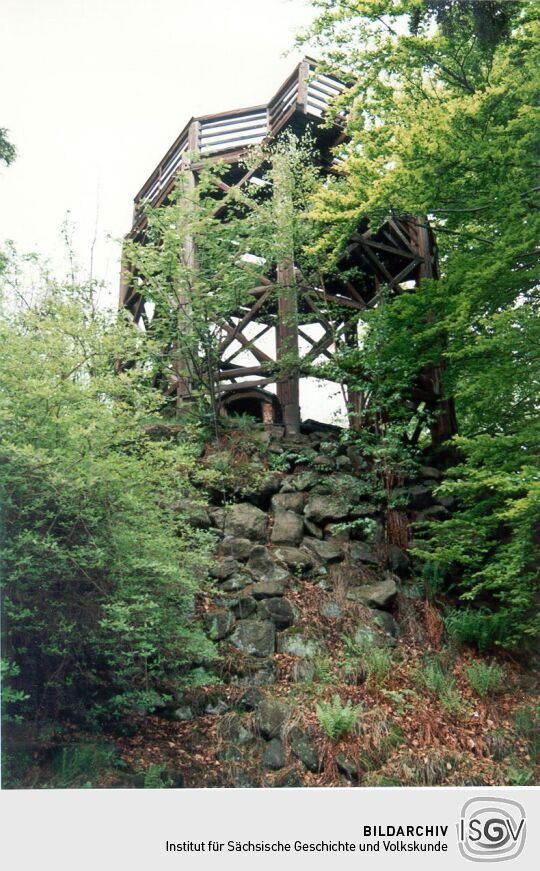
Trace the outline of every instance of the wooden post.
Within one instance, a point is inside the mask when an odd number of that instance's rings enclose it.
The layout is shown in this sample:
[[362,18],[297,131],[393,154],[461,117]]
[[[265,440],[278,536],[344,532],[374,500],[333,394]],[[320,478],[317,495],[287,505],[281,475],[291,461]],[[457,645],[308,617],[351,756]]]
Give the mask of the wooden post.
[[[437,447],[457,433],[457,421],[453,396],[442,399],[444,366],[443,362],[426,366],[422,374],[422,378],[432,396],[431,409],[435,415],[434,419],[430,427],[433,447]],[[423,259],[419,267],[419,282],[424,278],[438,278],[438,267],[432,233],[427,223],[427,219],[415,218],[413,228],[418,253]],[[432,313],[428,319],[432,321],[436,318]]]
[[[294,266],[291,260],[277,265],[278,303],[278,317],[276,329],[276,355],[279,368],[283,359],[289,357],[289,366],[296,366],[298,355],[298,326],[297,291],[295,281]],[[299,434],[300,430],[299,377],[296,371],[284,376],[281,370],[277,386],[277,395],[281,405],[285,427],[287,434]]]
[[[180,337],[187,334],[191,308],[189,296],[186,286],[187,282],[184,282],[184,287],[178,287],[176,292],[177,302],[177,336],[175,340],[173,349],[174,357],[173,367],[175,375],[176,401],[176,413],[179,414],[186,399],[191,396],[193,375],[191,361],[180,352],[181,341]],[[188,135],[188,147],[189,153],[188,160],[183,162],[181,169],[184,188],[189,197],[195,189],[196,179],[191,163],[197,151],[199,142],[199,122],[193,119],[190,124]],[[196,268],[196,253],[195,244],[192,236],[188,234],[184,237],[182,257],[184,266],[188,274],[194,272]]]
[[307,112],[308,84],[308,79],[310,70],[308,61],[305,60],[300,63],[299,68],[297,104],[301,111],[305,113]]
[[[347,411],[349,423],[351,430],[360,430],[363,424],[363,412],[364,396],[361,392],[350,389],[348,385],[345,385],[347,402],[348,406]],[[357,319],[353,317],[344,324],[343,334],[346,347],[358,349],[358,326]]]
[[[280,261],[277,266],[278,315],[276,329],[276,359],[280,371],[277,383],[277,395],[281,405],[286,433],[292,435],[300,434],[300,412],[298,362],[299,351],[298,338],[298,311],[297,288],[294,263],[293,212],[292,185],[293,181],[286,157],[280,154],[275,154],[273,162],[274,199],[280,236]],[[291,374],[283,373],[284,361]]]

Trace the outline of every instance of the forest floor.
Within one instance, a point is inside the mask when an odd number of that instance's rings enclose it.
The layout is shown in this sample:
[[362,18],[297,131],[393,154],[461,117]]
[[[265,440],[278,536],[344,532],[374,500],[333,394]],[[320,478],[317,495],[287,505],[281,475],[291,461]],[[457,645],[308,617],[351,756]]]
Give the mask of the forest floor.
[[[153,713],[130,709],[108,734],[83,732],[76,724],[58,724],[50,735],[33,736],[13,729],[14,760],[20,750],[20,774],[14,769],[8,778],[20,788],[205,788],[533,785],[540,782],[539,683],[531,664],[503,652],[482,656],[448,638],[443,619],[446,601],[425,596],[408,553],[349,537],[331,520],[343,518],[340,500],[357,482],[346,456],[322,455],[318,436],[277,449],[302,454],[302,465],[266,476],[231,507],[208,508],[207,520],[214,525],[216,544],[212,565],[213,586],[197,596],[198,615],[217,648],[213,683],[185,689]],[[432,493],[438,471],[425,467],[424,482],[410,487],[414,522],[430,512],[449,514]],[[265,467],[264,458],[233,451],[227,455],[229,468],[238,453],[248,486]],[[376,508],[352,495],[352,518],[364,515],[383,530]]]
[[[193,718],[179,723],[165,716],[132,715],[129,735],[107,739],[106,743],[71,726],[61,735],[62,749],[59,757],[59,736],[37,754],[27,787],[82,786],[97,788],[181,786],[187,788],[218,787],[293,787],[531,785],[540,782],[538,762],[538,686],[524,665],[504,655],[497,662],[505,681],[482,696],[472,687],[468,671],[473,664],[492,665],[471,650],[456,650],[443,645],[440,618],[436,607],[415,601],[412,605],[402,598],[397,602],[403,616],[399,641],[382,656],[377,670],[366,673],[344,648],[348,621],[358,619],[358,611],[340,619],[321,617],[320,606],[327,595],[316,585],[305,580],[300,590],[289,595],[301,610],[301,621],[324,632],[328,652],[313,680],[302,682],[293,681],[293,656],[276,653],[277,681],[271,685],[254,687],[220,684],[187,690],[185,700],[196,713]],[[356,708],[356,722],[349,732],[333,739],[325,733],[316,710],[321,701],[331,702],[336,695]],[[278,706],[279,733],[284,755],[275,771],[268,762],[269,734],[262,736],[257,712],[265,699]]]

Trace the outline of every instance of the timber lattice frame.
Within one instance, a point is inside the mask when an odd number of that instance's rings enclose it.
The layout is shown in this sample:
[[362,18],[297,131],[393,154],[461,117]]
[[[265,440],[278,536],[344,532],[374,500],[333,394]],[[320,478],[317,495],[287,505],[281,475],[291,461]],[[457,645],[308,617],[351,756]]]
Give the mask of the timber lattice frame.
[[[361,311],[374,307],[387,287],[396,295],[425,278],[438,278],[435,238],[427,222],[413,216],[390,216],[378,229],[360,228],[353,234],[340,262],[337,276],[323,283],[301,275],[293,264],[276,264],[275,281],[263,275],[249,293],[253,300],[220,321],[221,337],[215,393],[219,400],[235,391],[260,390],[274,384],[287,432],[300,431],[299,380],[316,360],[330,358],[338,343],[352,343],[351,322]],[[251,147],[268,141],[286,128],[300,135],[310,126],[323,164],[332,172],[332,148],[344,139],[344,117],[337,116],[331,125],[320,123],[347,86],[332,76],[318,71],[315,60],[304,58],[267,104],[191,119],[135,197],[133,223],[128,239],[143,240],[146,220],[143,204],[166,205],[179,171],[187,173],[193,186],[202,165],[189,158],[192,154],[226,163],[227,170],[220,184],[224,199],[216,205],[215,216],[219,217],[226,208],[227,195],[233,188],[237,190],[249,182],[256,170],[247,171],[241,162]],[[135,323],[145,322],[144,291],[132,284],[129,269],[123,268],[119,302]],[[423,374],[414,399],[436,410],[441,398],[440,373],[436,368]],[[191,396],[190,380],[178,374],[169,387],[182,402]],[[453,409],[447,409],[436,440],[442,440],[455,432]],[[354,419],[362,420],[364,398],[349,391],[346,397]],[[279,361],[293,350],[300,356],[295,373],[284,373]],[[302,320],[303,314],[309,324],[317,323],[320,333],[316,339]],[[268,332],[275,330],[275,353],[268,352]],[[294,299],[287,291],[294,287]],[[361,275],[360,281],[349,276]]]

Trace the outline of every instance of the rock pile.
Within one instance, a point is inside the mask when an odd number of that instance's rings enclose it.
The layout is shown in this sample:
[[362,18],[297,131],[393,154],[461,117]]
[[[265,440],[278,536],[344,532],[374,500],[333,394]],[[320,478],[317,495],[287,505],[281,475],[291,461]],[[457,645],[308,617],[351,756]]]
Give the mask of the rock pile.
[[[229,760],[256,753],[259,767],[274,773],[286,767],[287,758],[299,760],[307,771],[316,772],[321,764],[312,736],[294,725],[291,707],[271,694],[278,678],[277,662],[281,654],[290,657],[289,683],[312,681],[317,661],[329,653],[322,629],[303,617],[302,596],[307,585],[321,593],[318,612],[324,620],[337,624],[361,606],[362,620],[357,620],[354,638],[378,645],[395,644],[400,630],[393,613],[398,592],[411,571],[410,553],[385,542],[381,510],[369,500],[363,476],[367,464],[352,451],[340,451],[327,435],[328,452],[322,451],[320,433],[265,445],[270,454],[301,457],[288,471],[270,472],[235,501],[209,509],[208,515],[217,540],[210,572],[216,584],[211,607],[204,617],[207,634],[217,644],[225,683],[247,688],[241,702],[243,713],[231,712],[227,703],[213,704],[212,711],[222,716],[218,733],[225,746],[220,757]],[[432,493],[441,476],[437,469],[424,466],[419,479],[402,491],[412,521],[449,517],[450,505],[436,500]],[[179,706],[173,716],[187,720],[194,712]],[[255,785],[242,772],[231,785]],[[354,781],[351,766],[341,759],[343,776]],[[286,780],[281,785],[302,785]]]

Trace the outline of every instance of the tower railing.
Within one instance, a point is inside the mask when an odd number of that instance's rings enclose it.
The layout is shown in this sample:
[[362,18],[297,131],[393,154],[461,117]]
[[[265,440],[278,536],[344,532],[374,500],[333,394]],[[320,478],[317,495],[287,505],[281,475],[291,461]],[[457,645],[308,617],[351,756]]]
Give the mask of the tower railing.
[[333,100],[346,89],[346,85],[332,76],[318,71],[316,62],[307,58],[300,63],[267,104],[192,118],[185,127],[135,197],[133,231],[145,220],[142,206],[147,203],[158,205],[163,201],[173,186],[175,176],[188,153],[195,152],[202,156],[219,157],[236,156],[251,146],[259,144],[269,137],[277,134],[297,111],[318,120],[323,118]]

